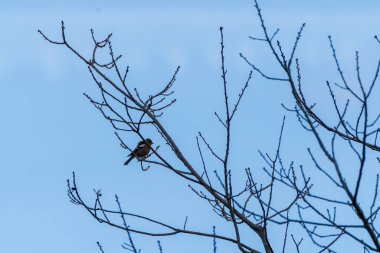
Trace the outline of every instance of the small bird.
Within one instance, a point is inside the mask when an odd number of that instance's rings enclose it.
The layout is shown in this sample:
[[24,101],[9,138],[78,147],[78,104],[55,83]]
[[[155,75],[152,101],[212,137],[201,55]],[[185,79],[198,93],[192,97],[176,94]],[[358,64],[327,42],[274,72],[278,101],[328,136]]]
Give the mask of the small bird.
[[124,163],[124,165],[128,165],[131,160],[136,157],[138,158],[142,158],[146,156],[150,152],[151,148],[151,146],[153,143],[151,139],[148,138],[144,141],[140,141],[137,145],[137,146],[129,155],[130,158]]

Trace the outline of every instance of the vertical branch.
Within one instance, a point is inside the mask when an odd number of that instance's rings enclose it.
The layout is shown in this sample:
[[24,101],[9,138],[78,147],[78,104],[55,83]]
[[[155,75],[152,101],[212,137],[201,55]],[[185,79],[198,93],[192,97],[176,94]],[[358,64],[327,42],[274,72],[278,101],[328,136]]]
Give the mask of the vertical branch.
[[97,245],[101,253],[105,253],[100,243],[98,242],[97,241]]
[[216,236],[215,238],[215,226],[213,226],[213,236],[214,234],[213,239],[213,253],[217,253]]
[[228,162],[230,146],[230,120],[229,103],[228,98],[227,83],[226,76],[227,70],[225,69],[224,50],[224,46],[223,27],[220,27],[221,45],[221,64],[222,74],[224,93],[224,99],[226,114],[226,142],[225,155],[223,160],[224,178],[225,195],[229,206],[231,207],[231,200],[229,191],[228,186],[229,185],[228,180]]
[[157,242],[159,250],[159,253],[163,253],[163,251],[160,241],[158,240]]
[[123,222],[124,227],[128,237],[129,243],[125,243],[125,246],[122,247],[128,249],[134,253],[139,253],[139,252],[135,246],[135,245],[130,232],[129,227],[126,222],[123,210],[122,209],[119,199],[117,195],[115,195],[115,199],[118,206],[120,215]]
[[[362,150],[360,160],[360,166],[359,170],[358,177],[356,184],[354,196],[354,202],[358,201],[357,200],[358,195],[362,177],[364,168],[364,166],[366,159],[366,145],[365,145],[367,137],[368,117],[368,110],[367,101],[368,97],[366,93],[365,89],[362,83],[360,75],[359,54],[360,53],[356,52],[356,67],[357,77],[362,93],[362,106],[364,115],[363,126],[363,139]],[[359,121],[360,119],[360,115],[358,119]]]

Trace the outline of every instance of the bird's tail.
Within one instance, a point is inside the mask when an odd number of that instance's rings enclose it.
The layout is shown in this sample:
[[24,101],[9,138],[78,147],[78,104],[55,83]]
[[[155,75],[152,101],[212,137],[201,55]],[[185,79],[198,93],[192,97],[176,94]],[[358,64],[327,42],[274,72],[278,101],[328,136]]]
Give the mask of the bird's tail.
[[130,157],[124,164],[125,166],[129,164],[130,162],[134,157],[133,155],[130,155]]

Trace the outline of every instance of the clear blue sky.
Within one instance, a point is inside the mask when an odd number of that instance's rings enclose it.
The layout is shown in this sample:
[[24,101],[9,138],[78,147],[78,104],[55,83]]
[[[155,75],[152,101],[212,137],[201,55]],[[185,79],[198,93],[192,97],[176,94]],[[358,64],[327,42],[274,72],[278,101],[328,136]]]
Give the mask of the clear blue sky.
[[[226,61],[229,79],[238,92],[250,69],[239,57],[239,51],[255,59],[269,73],[278,73],[278,69],[263,46],[248,39],[249,35],[260,36],[260,29],[252,1],[246,0],[226,1],[61,1],[8,1],[0,0],[0,200],[0,252],[15,253],[33,252],[76,253],[89,253],[98,252],[95,241],[101,241],[107,253],[125,252],[120,246],[127,239],[124,233],[95,222],[84,210],[70,203],[66,193],[66,180],[75,170],[83,194],[91,200],[93,188],[101,188],[109,205],[114,207],[113,194],[119,193],[126,210],[155,217],[179,226],[189,214],[188,226],[210,231],[214,224],[225,230],[225,225],[215,218],[206,203],[194,197],[187,184],[168,172],[160,169],[142,173],[136,164],[124,168],[123,163],[127,154],[119,146],[112,129],[83,96],[83,91],[97,97],[97,91],[84,65],[65,49],[46,43],[36,31],[40,29],[53,38],[59,38],[61,19],[66,23],[68,40],[83,53],[89,55],[91,48],[90,28],[94,28],[98,36],[114,33],[114,48],[125,56],[125,61],[131,68],[129,82],[143,91],[167,82],[178,64],[182,67],[176,85],[177,104],[166,115],[163,122],[194,165],[201,165],[196,150],[195,136],[199,130],[203,131],[212,143],[223,145],[223,133],[213,115],[213,111],[222,109],[219,48],[219,26],[225,26]],[[312,1],[298,0],[286,1],[264,0],[262,6],[268,25],[281,28],[280,37],[285,44],[292,42],[300,24],[308,23],[299,49],[299,56],[304,67],[305,79],[310,84],[306,93],[321,102],[327,94],[322,88],[325,80],[337,77],[328,45],[327,35],[333,35],[344,67],[353,71],[354,50],[362,51],[363,68],[368,67],[368,72],[372,74],[379,50],[372,36],[380,32],[379,1],[339,1],[324,0]],[[244,144],[248,148],[239,156],[232,151],[232,165],[242,170],[247,166],[259,168],[263,165],[256,151],[260,148],[269,152],[274,150],[283,113],[280,102],[292,105],[293,101],[286,86],[264,80],[255,75],[235,123],[233,149]],[[289,115],[285,143],[288,160],[297,159],[304,155],[306,146],[315,145],[299,128],[295,118]],[[209,240],[178,236],[162,240],[165,252],[211,252],[213,243]],[[136,242],[144,252],[157,252],[155,238],[136,237]],[[329,117],[328,107],[322,103],[320,109],[322,114]],[[230,248],[221,243],[220,253],[227,252]]]

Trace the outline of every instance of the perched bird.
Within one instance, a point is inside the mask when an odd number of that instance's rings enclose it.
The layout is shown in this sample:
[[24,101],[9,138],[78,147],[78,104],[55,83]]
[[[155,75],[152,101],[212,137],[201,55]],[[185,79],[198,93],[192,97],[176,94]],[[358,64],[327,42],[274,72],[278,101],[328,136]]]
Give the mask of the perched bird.
[[131,160],[136,157],[138,158],[142,158],[146,156],[150,152],[151,146],[153,143],[151,139],[148,138],[144,141],[140,141],[137,145],[137,146],[129,155],[130,158],[124,163],[124,165],[128,165]]

